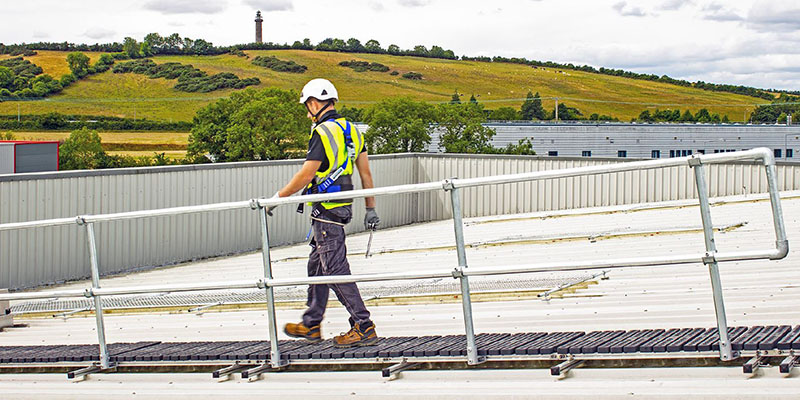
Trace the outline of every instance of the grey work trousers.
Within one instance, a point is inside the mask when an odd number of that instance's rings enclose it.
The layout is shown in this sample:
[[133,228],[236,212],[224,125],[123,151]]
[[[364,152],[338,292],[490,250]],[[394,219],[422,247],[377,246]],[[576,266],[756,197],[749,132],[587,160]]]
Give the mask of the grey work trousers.
[[[312,221],[313,238],[309,244],[312,248],[307,266],[308,276],[351,275],[350,268],[346,255],[345,234],[343,226],[331,223],[322,222],[316,219]],[[355,283],[345,283],[343,284],[329,284],[309,285],[308,291],[307,308],[303,315],[303,325],[310,327],[320,324],[324,316],[329,296],[329,290],[333,290],[338,299],[350,314],[350,323],[351,327],[356,323],[363,327],[371,325],[370,314],[363,301]],[[351,207],[345,206],[329,210],[344,221],[349,221],[352,214]]]

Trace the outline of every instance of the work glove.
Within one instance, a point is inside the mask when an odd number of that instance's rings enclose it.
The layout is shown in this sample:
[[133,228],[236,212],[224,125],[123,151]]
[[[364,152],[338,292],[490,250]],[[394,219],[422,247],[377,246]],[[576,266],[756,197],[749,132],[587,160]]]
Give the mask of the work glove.
[[[272,212],[277,206],[278,205],[274,205],[272,206],[268,206],[266,210],[268,215],[271,216],[273,215]],[[274,196],[271,197],[271,199],[279,198],[279,192],[276,192]]]
[[366,207],[366,213],[364,221],[365,229],[370,230],[375,230],[379,226],[380,220],[374,207]]

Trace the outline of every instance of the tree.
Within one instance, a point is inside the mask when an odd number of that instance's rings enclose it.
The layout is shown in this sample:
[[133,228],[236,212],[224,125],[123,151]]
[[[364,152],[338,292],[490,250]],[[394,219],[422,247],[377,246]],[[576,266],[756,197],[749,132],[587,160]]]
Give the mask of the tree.
[[695,120],[693,115],[690,110],[687,109],[683,114],[680,119],[680,122],[694,122]]
[[262,90],[250,89],[239,92],[235,92],[228,98],[219,100],[198,111],[194,118],[192,131],[190,135],[187,158],[194,162],[207,162],[209,158],[219,161],[235,161],[285,159],[302,154],[308,141],[308,122],[305,108],[297,102],[298,94],[293,91],[285,91],[275,88],[270,88]]
[[472,94],[469,100],[470,103],[477,104],[478,102],[474,94]]
[[145,36],[141,48],[149,50],[152,53],[144,55],[148,56],[156,53],[160,53],[162,49],[166,43],[166,38],[161,37],[158,33],[150,33]]
[[502,107],[491,111],[488,118],[492,120],[499,120],[503,121],[514,120],[518,120],[519,116],[518,111],[511,107]]
[[456,90],[452,96],[451,99],[450,104],[459,104],[461,103],[460,98],[460,96]]
[[521,119],[526,120],[531,120],[535,119],[542,120],[546,119],[547,114],[542,105],[541,99],[539,94],[537,91],[534,95],[530,90],[526,97],[526,99],[523,103],[520,110]]
[[704,123],[708,123],[712,122],[712,117],[709,112],[706,108],[702,108],[696,113],[694,118],[696,122]]
[[351,38],[347,40],[345,49],[349,52],[364,52],[365,50],[364,46],[361,43],[358,39],[354,38]]
[[138,42],[134,39],[130,37],[125,37],[123,43],[123,51],[128,57],[133,58],[140,58],[140,46]]
[[383,49],[381,48],[380,44],[377,40],[371,39],[365,43],[365,48],[367,52],[372,53],[382,53]]
[[65,170],[78,169],[93,169],[97,167],[105,154],[102,148],[100,135],[96,131],[83,128],[84,129],[73,131],[69,137],[59,146],[59,169]]
[[178,33],[174,33],[164,39],[164,44],[161,50],[166,54],[180,54],[184,45],[183,40]]
[[394,44],[392,44],[387,48],[387,52],[390,54],[395,55],[400,53],[400,47]]
[[365,138],[369,152],[373,154],[407,152],[422,152],[431,141],[430,130],[432,125],[436,120],[436,109],[431,105],[405,97],[385,99],[365,110],[363,114],[363,120],[370,126],[365,134]]
[[583,119],[582,114],[577,108],[568,106],[564,103],[558,103],[558,116],[559,120],[576,120]]
[[90,60],[89,57],[82,53],[78,52],[72,52],[67,55],[66,59],[69,67],[73,75],[78,78],[81,78],[87,75],[89,70],[89,64]]
[[500,151],[505,154],[516,155],[534,155],[536,154],[533,143],[529,138],[525,138],[519,140],[517,144],[508,144],[506,148]]
[[452,104],[447,104],[440,104],[437,110],[440,134],[440,141],[439,146],[449,153],[495,153],[494,147],[490,144],[496,130],[481,125],[486,121],[486,116],[482,105],[474,103]]

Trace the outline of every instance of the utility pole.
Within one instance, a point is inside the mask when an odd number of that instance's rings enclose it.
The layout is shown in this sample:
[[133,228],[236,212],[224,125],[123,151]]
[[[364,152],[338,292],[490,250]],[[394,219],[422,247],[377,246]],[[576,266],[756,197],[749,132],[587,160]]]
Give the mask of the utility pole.
[[554,113],[555,117],[555,122],[558,123],[558,97],[555,97],[555,109]]
[[19,123],[21,119],[20,108],[21,103],[19,101],[17,102],[18,108],[17,106],[18,110],[18,121]]

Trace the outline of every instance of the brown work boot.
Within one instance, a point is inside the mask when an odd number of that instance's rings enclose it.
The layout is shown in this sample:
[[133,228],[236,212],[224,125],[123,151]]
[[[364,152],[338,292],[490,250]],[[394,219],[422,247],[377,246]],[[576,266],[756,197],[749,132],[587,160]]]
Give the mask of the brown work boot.
[[321,325],[316,325],[311,327],[307,327],[302,323],[287,323],[284,328],[284,332],[290,337],[301,338],[314,343],[322,341],[321,332]]
[[362,329],[357,322],[351,329],[351,330],[334,338],[334,346],[341,348],[345,347],[364,346],[373,344],[379,339],[375,331],[374,323],[370,324],[367,328]]

